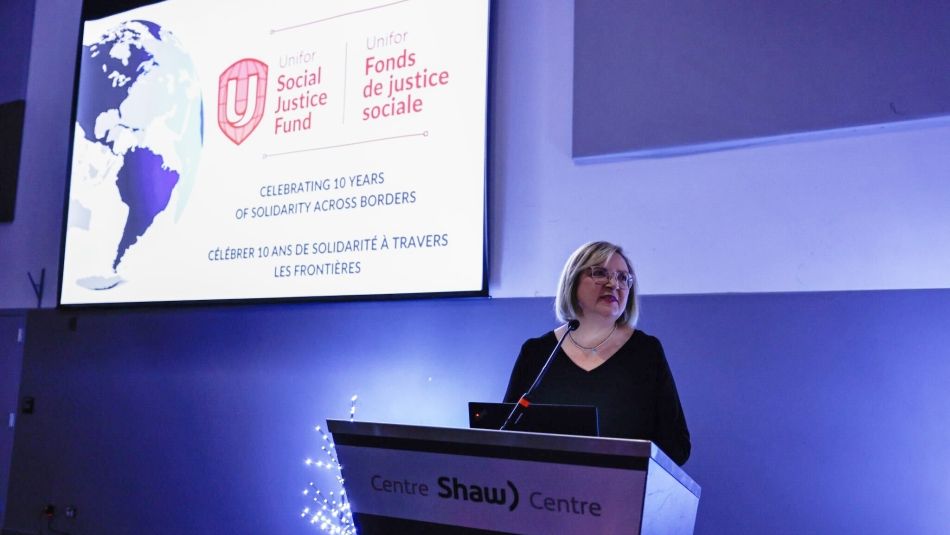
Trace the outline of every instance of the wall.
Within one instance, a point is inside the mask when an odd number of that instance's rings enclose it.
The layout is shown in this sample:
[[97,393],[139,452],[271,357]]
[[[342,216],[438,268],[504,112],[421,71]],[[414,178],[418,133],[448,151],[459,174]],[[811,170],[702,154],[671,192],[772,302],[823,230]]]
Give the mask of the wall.
[[[514,351],[523,338],[551,327],[550,296],[564,256],[580,242],[601,237],[623,242],[637,263],[647,297],[643,327],[665,341],[694,436],[695,455],[685,468],[705,487],[697,533],[946,533],[950,528],[938,505],[950,501],[946,487],[948,426],[947,291],[850,292],[841,290],[944,288],[950,277],[950,220],[946,216],[949,127],[937,126],[672,158],[577,166],[571,160],[572,2],[497,2],[492,71],[491,294],[502,299],[81,312],[72,332],[68,314],[47,310],[30,314],[22,390],[37,397],[37,414],[18,423],[6,527],[37,531],[39,503],[72,503],[81,509],[72,533],[184,532],[291,533],[312,531],[295,517],[307,473],[300,461],[317,447],[311,425],[328,416],[345,416],[349,395],[359,393],[363,419],[461,426],[464,400],[500,397]],[[45,307],[54,306],[78,3],[67,0],[37,0],[17,221],[0,227],[0,309],[35,306],[26,272],[47,268]],[[794,292],[723,296],[717,292]]]
[[42,269],[46,269],[44,307],[55,306],[58,281],[59,254],[68,149],[74,65],[78,40],[78,18],[82,2],[63,0],[36,0],[35,5],[32,43],[33,48],[29,57],[29,74],[26,86],[26,107],[15,222],[0,227],[0,308],[28,308],[37,306],[37,299],[27,274],[31,272],[38,281]]
[[0,50],[0,103],[24,98],[26,90],[33,22],[33,0],[19,0],[0,2],[0,32],[4,37],[4,45]]
[[[31,530],[43,504],[74,505],[80,511],[74,523],[59,518],[53,527],[73,533],[182,533],[285,534],[314,532],[297,514],[305,504],[300,492],[313,476],[302,460],[317,453],[321,440],[311,427],[327,417],[346,418],[352,394],[359,394],[357,418],[365,420],[465,427],[465,402],[500,398],[520,342],[553,326],[550,298],[415,301],[68,313],[41,311],[30,313],[21,392],[36,398],[36,414],[19,417],[6,528]],[[941,534],[950,531],[944,504],[950,503],[948,444],[950,440],[950,359],[945,358],[949,344],[950,290],[646,297],[642,327],[663,341],[682,399],[695,447],[685,468],[703,487],[696,534]]]
[[18,409],[18,394],[23,356],[23,348],[26,318],[25,313],[14,311],[0,311],[0,373],[0,423],[0,527],[5,519],[6,502],[15,432],[15,420]]
[[272,534],[313,532],[298,515],[305,504],[300,491],[316,476],[303,465],[304,457],[318,457],[321,440],[312,427],[329,417],[347,417],[350,396],[358,393],[360,419],[465,426],[465,401],[500,399],[508,371],[497,372],[499,363],[509,368],[525,333],[541,332],[550,322],[550,301],[469,299],[465,300],[300,305],[211,309],[120,311],[71,315],[48,310],[30,315],[22,393],[36,397],[36,414],[19,420],[6,528],[29,531],[42,504],[74,505],[80,510],[75,523],[58,522],[56,528],[74,533],[223,533]]
[[586,161],[602,161],[632,154],[681,154],[748,145],[800,135],[839,130],[838,135],[852,135],[859,127],[932,118],[950,116],[950,78],[943,67],[950,36],[942,27],[950,15],[950,6],[941,0],[921,0],[910,6],[879,0],[828,2],[817,0],[766,3],[729,0],[682,0],[671,4],[646,0],[581,0],[575,3],[574,42],[573,103],[573,155]]
[[[490,196],[490,293],[497,297],[549,296],[563,259],[577,245],[595,237],[623,242],[637,263],[646,293],[657,294],[923,288],[940,288],[950,286],[950,224],[942,201],[950,196],[950,181],[943,180],[950,165],[950,151],[945,150],[950,126],[933,126],[679,157],[579,166],[571,161],[572,1],[522,2],[495,1],[496,28],[493,35]],[[25,272],[47,267],[46,307],[55,304],[71,92],[79,6],[69,0],[39,0],[36,4],[36,28],[29,81],[27,114],[17,222],[0,228],[0,308],[31,307],[36,303]]]
[[887,288],[943,288],[950,284],[950,222],[942,206],[950,191],[946,170],[950,168],[950,127],[928,127],[904,131],[758,147],[680,157],[580,166],[571,163],[572,2],[498,2],[494,96],[493,224],[491,293],[495,296],[549,295],[563,259],[577,244],[596,236],[625,243],[638,266],[645,292],[654,294],[841,290]]

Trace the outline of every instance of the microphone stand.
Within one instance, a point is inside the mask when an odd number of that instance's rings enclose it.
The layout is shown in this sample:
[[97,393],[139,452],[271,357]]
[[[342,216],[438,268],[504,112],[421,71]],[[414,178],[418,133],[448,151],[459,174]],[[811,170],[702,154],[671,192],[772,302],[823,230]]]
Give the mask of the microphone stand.
[[523,415],[525,410],[531,405],[530,396],[536,389],[547,372],[558,350],[571,331],[576,330],[580,324],[579,320],[573,319],[567,323],[567,329],[555,346],[532,385],[520,398],[502,425],[498,430],[507,430],[510,425],[514,425],[518,423]]

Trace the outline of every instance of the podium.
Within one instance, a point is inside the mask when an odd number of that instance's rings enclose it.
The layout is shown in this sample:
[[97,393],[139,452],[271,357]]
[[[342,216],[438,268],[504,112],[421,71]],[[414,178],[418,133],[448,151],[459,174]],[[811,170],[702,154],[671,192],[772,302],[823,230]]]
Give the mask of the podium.
[[344,485],[360,535],[395,533],[483,534],[492,533],[544,534],[605,534],[676,535],[693,533],[701,488],[651,441],[455,428],[445,428],[328,420],[344,479]]

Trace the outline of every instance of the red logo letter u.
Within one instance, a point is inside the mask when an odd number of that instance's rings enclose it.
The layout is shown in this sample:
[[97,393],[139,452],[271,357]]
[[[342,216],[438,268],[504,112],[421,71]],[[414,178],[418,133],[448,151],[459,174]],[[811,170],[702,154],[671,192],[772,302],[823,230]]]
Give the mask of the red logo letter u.
[[262,119],[265,107],[268,66],[259,60],[247,58],[237,61],[222,73],[219,78],[218,122],[221,131],[235,144],[240,145],[254,130]]

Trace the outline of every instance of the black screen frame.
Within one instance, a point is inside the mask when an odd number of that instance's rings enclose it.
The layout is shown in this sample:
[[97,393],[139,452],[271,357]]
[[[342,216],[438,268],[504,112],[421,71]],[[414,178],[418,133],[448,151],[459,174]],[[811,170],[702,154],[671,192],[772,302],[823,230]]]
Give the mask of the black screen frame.
[[130,308],[161,308],[216,306],[241,306],[261,304],[301,303],[316,302],[349,302],[465,298],[489,298],[490,256],[490,208],[492,153],[493,65],[495,46],[493,37],[497,26],[495,0],[487,0],[488,16],[486,43],[486,84],[483,195],[482,275],[481,286],[478,290],[409,293],[352,295],[345,294],[280,297],[237,298],[147,301],[130,301],[103,303],[62,303],[68,217],[78,102],[84,24],[88,21],[110,16],[141,7],[161,3],[167,0],[87,0],[83,2],[76,47],[76,58],[75,62],[64,200],[60,240],[60,256],[56,308],[69,311]]

